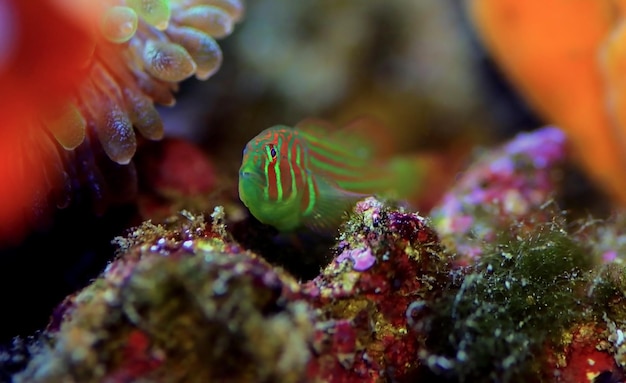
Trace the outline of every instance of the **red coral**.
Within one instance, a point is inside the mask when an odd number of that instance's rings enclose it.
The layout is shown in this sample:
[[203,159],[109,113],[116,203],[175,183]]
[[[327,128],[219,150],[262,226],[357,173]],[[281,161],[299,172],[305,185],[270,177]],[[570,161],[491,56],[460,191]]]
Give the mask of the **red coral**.
[[122,358],[122,364],[112,371],[102,380],[107,383],[116,383],[131,382],[143,377],[160,366],[163,362],[162,357],[156,356],[151,352],[150,339],[148,335],[138,330],[132,330],[128,336],[126,344],[121,354]]
[[318,379],[326,382],[335,383],[375,382],[380,379],[380,367],[376,361],[371,359],[363,349],[358,340],[358,330],[351,320],[341,319],[318,324],[314,336],[313,347],[316,354],[307,366],[307,376],[312,380]]
[[161,219],[176,213],[180,209],[191,209],[201,211],[211,209],[211,195],[215,192],[218,181],[217,171],[212,161],[199,147],[188,141],[178,138],[166,138],[161,141],[147,143],[138,154],[136,161],[138,169],[138,175],[140,183],[140,193],[139,204],[141,215],[144,219]]
[[146,173],[146,180],[155,191],[163,193],[171,192],[184,195],[204,194],[212,191],[216,183],[216,173],[213,164],[204,152],[191,142],[178,138],[167,138],[162,141],[150,146],[146,152],[144,160]]
[[[616,364],[613,356],[605,350],[601,350],[599,346],[603,341],[603,334],[607,329],[586,324],[576,328],[571,331],[571,342],[565,346],[560,350],[549,350],[546,359],[547,363],[546,372],[546,380],[561,382],[586,382],[602,373],[609,372],[614,372],[618,373],[619,368]],[[557,355],[561,355],[565,365],[558,362]]]

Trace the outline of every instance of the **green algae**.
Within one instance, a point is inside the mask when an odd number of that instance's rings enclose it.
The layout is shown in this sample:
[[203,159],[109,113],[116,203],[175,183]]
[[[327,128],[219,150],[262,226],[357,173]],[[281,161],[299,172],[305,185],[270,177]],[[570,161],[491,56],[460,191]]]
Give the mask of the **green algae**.
[[626,264],[610,263],[601,268],[593,280],[588,292],[589,297],[592,298],[590,303],[594,311],[599,314],[606,314],[612,317],[626,318],[626,284]]
[[504,382],[541,380],[541,361],[546,342],[559,342],[568,328],[585,317],[588,311],[582,304],[585,299],[585,288],[591,277],[592,259],[587,251],[570,237],[559,223],[547,223],[525,232],[514,229],[498,238],[494,245],[486,245],[484,255],[473,265],[452,273],[451,285],[430,308],[432,314],[418,324],[429,331],[425,349],[419,355],[432,372],[455,381],[499,381]]
[[590,299],[590,304],[596,317],[604,323],[606,327],[605,336],[606,341],[598,345],[599,349],[607,351],[612,354],[616,363],[623,368],[626,366],[626,267],[623,263],[610,263],[603,266],[594,278],[588,291],[588,295]]

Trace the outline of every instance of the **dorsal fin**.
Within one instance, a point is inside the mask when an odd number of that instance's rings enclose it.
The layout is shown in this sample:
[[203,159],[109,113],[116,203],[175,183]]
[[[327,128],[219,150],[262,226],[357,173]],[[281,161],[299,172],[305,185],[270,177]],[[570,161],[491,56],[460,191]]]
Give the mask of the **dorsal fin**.
[[372,116],[362,116],[352,120],[347,124],[341,128],[325,120],[317,118],[306,118],[297,124],[296,128],[302,131],[317,137],[323,137],[328,140],[338,143],[348,151],[354,153],[358,153],[360,158],[367,159],[384,159],[390,157],[393,153],[394,147],[393,142],[386,126],[378,119]]
[[313,117],[309,117],[302,120],[297,124],[296,124],[295,128],[308,133],[318,136],[328,136],[332,134],[338,130],[337,126],[336,126],[328,121],[318,118]]
[[332,135],[345,142],[355,150],[367,151],[368,158],[384,159],[393,155],[395,147],[392,137],[386,125],[379,119],[371,115],[363,115],[352,120],[339,130]]

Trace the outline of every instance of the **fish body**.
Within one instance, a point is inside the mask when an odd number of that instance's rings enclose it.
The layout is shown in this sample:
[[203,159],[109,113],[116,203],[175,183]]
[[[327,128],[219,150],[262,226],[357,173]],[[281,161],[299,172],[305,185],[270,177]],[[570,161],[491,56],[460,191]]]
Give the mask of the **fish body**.
[[336,228],[345,212],[358,200],[372,194],[392,195],[399,190],[398,185],[407,179],[405,169],[416,167],[407,167],[400,161],[384,161],[377,156],[377,144],[373,135],[368,136],[357,129],[334,130],[329,124],[314,120],[306,120],[293,128],[282,125],[274,126],[263,131],[246,145],[239,173],[239,194],[242,201],[260,222],[274,226],[281,231],[291,231],[303,226],[320,231]]

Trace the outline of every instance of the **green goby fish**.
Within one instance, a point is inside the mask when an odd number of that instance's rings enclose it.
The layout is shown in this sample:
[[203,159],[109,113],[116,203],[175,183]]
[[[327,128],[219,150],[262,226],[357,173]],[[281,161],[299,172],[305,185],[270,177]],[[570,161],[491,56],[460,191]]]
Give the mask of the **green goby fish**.
[[413,192],[424,170],[420,163],[403,158],[386,158],[382,153],[380,135],[385,134],[384,128],[365,119],[358,120],[342,129],[338,130],[322,120],[308,119],[300,123],[295,128],[279,125],[266,129],[249,141],[243,152],[242,164],[239,171],[239,191],[240,199],[260,222],[271,225],[284,233],[304,226],[316,231],[325,232],[337,228],[345,214],[358,200],[374,194],[396,198],[402,198]]

